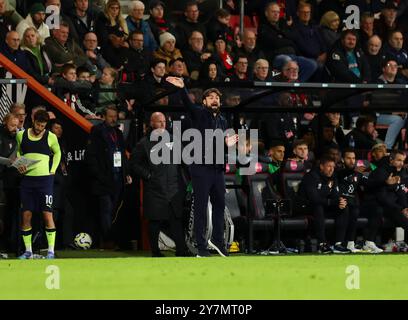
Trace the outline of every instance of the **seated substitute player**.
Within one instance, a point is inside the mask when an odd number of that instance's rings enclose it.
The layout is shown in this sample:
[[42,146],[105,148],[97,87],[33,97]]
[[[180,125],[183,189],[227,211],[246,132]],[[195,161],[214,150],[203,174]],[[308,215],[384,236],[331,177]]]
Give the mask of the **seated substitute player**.
[[[299,193],[313,213],[313,223],[316,234],[319,241],[319,253],[348,253],[351,251],[344,247],[343,243],[345,239],[349,220],[349,215],[347,199],[340,194],[336,177],[334,176],[335,166],[335,160],[328,156],[323,156],[320,160],[320,164],[318,168],[307,173],[302,180],[299,191]],[[326,242],[326,232],[325,219],[330,216],[334,217],[335,221],[335,244],[331,249]]]
[[[46,110],[39,110],[34,115],[32,127],[24,131],[20,131],[17,135],[17,157],[23,156],[30,159],[39,161],[28,167],[22,166],[18,167],[19,172],[24,175],[20,187],[22,210],[23,213],[21,229],[26,251],[18,258],[23,259],[33,259],[32,246],[32,231],[31,222],[32,214],[39,211],[43,212],[47,239],[48,243],[48,251],[46,259],[54,259],[54,250],[56,231],[52,211],[54,174],[59,164],[61,157],[60,147],[56,135],[45,129],[50,117]],[[52,153],[52,166],[50,170],[50,157]]]
[[340,195],[347,200],[347,206],[349,210],[349,216],[346,234],[347,248],[353,253],[357,253],[361,251],[360,249],[356,248],[354,240],[355,240],[357,225],[357,220],[360,213],[360,206],[359,191],[363,191],[367,183],[368,177],[362,174],[364,167],[357,166],[356,155],[354,149],[346,148],[343,152],[343,161],[344,167],[336,171],[339,187]]

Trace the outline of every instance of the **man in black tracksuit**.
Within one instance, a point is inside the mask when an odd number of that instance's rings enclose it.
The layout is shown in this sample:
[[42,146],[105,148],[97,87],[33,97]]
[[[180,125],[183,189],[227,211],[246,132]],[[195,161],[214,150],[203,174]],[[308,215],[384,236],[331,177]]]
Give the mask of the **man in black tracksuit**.
[[[153,257],[163,257],[158,245],[160,230],[162,231],[168,221],[170,228],[170,232],[169,236],[173,239],[176,245],[176,256],[183,256],[188,255],[184,238],[182,214],[185,195],[185,186],[182,178],[181,165],[174,163],[174,142],[172,138],[165,144],[165,148],[169,148],[170,161],[157,164],[153,163],[151,156],[159,146],[157,146],[157,142],[152,141],[152,137],[157,133],[163,132],[166,127],[166,120],[165,115],[159,112],[154,112],[150,119],[150,125],[151,129],[147,136],[143,137],[136,146],[132,153],[130,165],[133,174],[139,178],[142,178],[144,183],[143,202],[144,215],[149,221],[149,241]],[[162,150],[163,157],[165,150]]]
[[[224,220],[225,198],[225,188],[224,171],[225,163],[220,164],[215,161],[216,155],[216,139],[213,140],[213,146],[209,146],[205,141],[205,131],[209,129],[214,130],[222,130],[223,133],[227,128],[227,120],[219,113],[221,92],[214,88],[210,88],[203,93],[203,106],[193,105],[185,89],[181,91],[182,100],[192,120],[192,127],[199,130],[203,141],[202,148],[202,164],[195,162],[190,166],[194,197],[194,229],[198,251],[198,256],[203,257],[210,256],[208,247],[214,249],[222,256],[226,256],[227,252],[224,242]],[[206,214],[209,196],[212,206],[212,238],[207,242],[205,238]],[[184,81],[180,78],[172,77],[168,77],[167,81],[180,88],[184,88]],[[224,146],[233,146],[238,140],[238,136],[234,135],[225,139]],[[205,153],[210,153],[212,157],[206,157]]]
[[406,187],[403,182],[405,173],[403,167],[406,156],[403,152],[397,151],[393,151],[390,155],[389,163],[382,165],[370,174],[367,185],[368,189],[369,201],[376,204],[370,212],[367,240],[374,242],[377,233],[382,224],[382,216],[383,214],[397,226],[403,228],[406,232],[408,229],[408,205],[406,193]]
[[356,160],[355,151],[352,149],[346,149],[343,153],[343,161],[344,167],[336,172],[336,174],[338,181],[340,195],[346,198],[349,211],[349,219],[346,233],[347,249],[354,253],[361,251],[355,248],[354,240],[356,235],[357,221],[360,211],[360,203],[358,193],[367,183],[368,177],[364,175],[356,169]]
[[[313,221],[314,227],[319,243],[319,253],[346,253],[351,252],[342,245],[345,238],[349,219],[349,212],[346,198],[341,196],[336,179],[334,176],[335,162],[331,157],[323,156],[320,161],[319,167],[311,171],[305,175],[300,185],[299,194],[305,200],[313,214]],[[325,220],[328,215],[335,217],[335,245],[331,249],[326,242]]]

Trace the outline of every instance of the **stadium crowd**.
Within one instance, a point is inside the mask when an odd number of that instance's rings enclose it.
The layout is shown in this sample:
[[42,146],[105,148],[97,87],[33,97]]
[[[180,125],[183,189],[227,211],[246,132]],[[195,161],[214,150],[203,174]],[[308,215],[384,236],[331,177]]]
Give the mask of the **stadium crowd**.
[[[201,11],[209,1],[177,1],[184,6],[178,15],[171,11],[165,1],[130,1],[128,15],[123,13],[120,0],[20,1],[0,0],[0,52],[53,92],[75,111],[90,120],[101,119],[107,127],[112,119],[133,119],[139,107],[165,91],[175,88],[165,79],[169,76],[182,78],[186,86],[201,88],[189,91],[191,100],[199,105],[202,91],[220,82],[241,83],[255,81],[408,84],[408,1],[337,1],[267,0],[246,1],[246,15],[253,23],[241,34],[232,20],[239,10],[239,1],[226,0],[222,9]],[[241,128],[259,128],[258,150],[262,160],[270,165],[274,197],[287,197],[281,177],[289,160],[301,163],[305,174],[295,199],[301,212],[306,206],[314,217],[313,224],[320,252],[357,252],[355,241],[358,215],[369,213],[364,249],[376,253],[383,251],[375,244],[384,215],[396,225],[408,230],[407,172],[405,168],[405,145],[406,113],[399,112],[363,113],[296,113],[288,112],[245,115],[240,120]],[[95,178],[94,182],[103,212],[102,223],[104,230],[109,227],[109,214],[117,204],[117,195],[126,183],[132,183],[131,172],[137,178],[146,178],[131,166],[99,183],[96,177],[106,170],[97,159],[104,151],[101,140],[108,134],[121,135],[106,128],[106,133],[93,131],[87,161]],[[15,103],[3,121],[0,156],[9,157],[14,150],[16,133],[30,126],[36,110],[34,102],[26,107]],[[289,107],[311,107],[313,97],[306,93],[283,92],[263,99],[261,103]],[[1,165],[3,185],[9,212],[17,212],[19,207],[17,194],[19,174]],[[360,10],[359,29],[346,29],[347,5],[356,5]],[[347,99],[349,107],[375,105],[376,98],[375,94]],[[333,247],[327,243],[324,220],[330,216],[334,217],[336,226]],[[228,106],[235,106],[245,96],[238,91],[226,90],[224,102]],[[114,139],[111,149],[116,147],[125,159],[125,149],[131,152],[135,144],[128,146],[122,137]],[[182,104],[178,92],[156,101],[158,105]],[[9,218],[5,226],[5,238],[9,239],[15,228]],[[62,147],[62,158],[59,170],[63,182],[67,165]],[[63,125],[55,118],[49,127],[56,135]],[[63,245],[72,243],[72,230],[67,226]],[[48,6],[59,6],[59,14],[50,16]],[[123,85],[130,87],[123,95],[117,89]],[[385,137],[380,141],[379,129],[386,128]],[[155,127],[153,119],[147,119],[146,127]],[[397,101],[404,103],[404,93],[398,93]],[[58,28],[53,28],[49,21],[59,21]],[[172,114],[167,114],[167,125],[171,125]],[[110,185],[115,185],[115,193],[108,190]],[[32,118],[25,121],[26,114],[31,114]]]

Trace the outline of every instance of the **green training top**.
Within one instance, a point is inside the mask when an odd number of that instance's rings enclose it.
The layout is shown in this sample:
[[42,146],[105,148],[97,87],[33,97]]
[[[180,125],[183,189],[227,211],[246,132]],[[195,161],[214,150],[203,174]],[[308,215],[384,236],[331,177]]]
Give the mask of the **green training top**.
[[[31,128],[17,133],[17,157],[23,156],[27,158],[40,161],[32,165],[27,169],[26,176],[47,176],[55,173],[61,159],[61,152],[58,140],[55,134],[47,130],[41,138],[35,137],[30,134]],[[52,154],[52,166],[50,171],[50,154]],[[44,143],[49,152],[45,152]],[[24,150],[29,150],[29,152],[24,153]],[[43,140],[47,137],[47,141]]]

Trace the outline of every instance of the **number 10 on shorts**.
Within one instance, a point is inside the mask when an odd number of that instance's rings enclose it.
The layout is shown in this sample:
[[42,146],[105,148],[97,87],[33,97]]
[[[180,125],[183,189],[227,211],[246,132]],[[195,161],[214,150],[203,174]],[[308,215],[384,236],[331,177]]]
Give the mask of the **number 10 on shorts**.
[[46,206],[51,207],[52,207],[53,200],[53,196],[51,195],[45,195],[46,201]]

